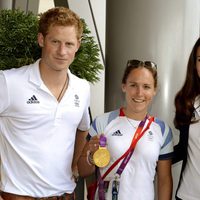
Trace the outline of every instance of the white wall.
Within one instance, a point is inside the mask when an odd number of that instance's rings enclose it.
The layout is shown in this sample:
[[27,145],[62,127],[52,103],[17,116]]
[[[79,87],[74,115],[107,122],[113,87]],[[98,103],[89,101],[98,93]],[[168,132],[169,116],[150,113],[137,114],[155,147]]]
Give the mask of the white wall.
[[12,0],[0,0],[0,8],[3,9],[11,9],[12,7]]
[[54,5],[54,1],[52,0],[40,0],[39,2],[39,6],[38,13],[41,13],[46,11],[51,8],[56,7]]

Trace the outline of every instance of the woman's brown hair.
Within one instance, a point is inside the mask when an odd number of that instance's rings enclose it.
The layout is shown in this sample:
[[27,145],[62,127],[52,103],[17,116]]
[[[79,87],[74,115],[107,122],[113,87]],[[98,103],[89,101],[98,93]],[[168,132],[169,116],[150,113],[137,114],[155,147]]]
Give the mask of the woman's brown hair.
[[197,55],[197,51],[200,46],[200,37],[196,42],[190,54],[187,66],[187,69],[185,81],[182,87],[178,92],[175,97],[175,102],[174,100],[176,110],[175,114],[174,123],[175,127],[178,128],[183,125],[188,125],[191,123],[191,119],[194,111],[194,106],[193,106],[195,99],[200,93],[200,79],[198,75],[196,65]]

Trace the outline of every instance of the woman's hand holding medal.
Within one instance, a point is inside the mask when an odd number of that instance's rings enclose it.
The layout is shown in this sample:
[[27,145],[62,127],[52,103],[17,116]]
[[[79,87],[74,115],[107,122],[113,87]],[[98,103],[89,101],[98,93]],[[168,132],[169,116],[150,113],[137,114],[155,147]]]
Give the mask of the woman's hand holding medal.
[[91,138],[89,142],[89,150],[91,155],[93,155],[95,151],[97,151],[99,147],[99,136],[95,136]]
[[95,142],[95,147],[97,147],[97,148],[93,155],[93,160],[94,164],[98,167],[104,167],[108,165],[110,161],[110,154],[106,146],[107,145],[106,140],[107,140],[105,136],[105,135],[101,134],[99,140],[97,144]]
[[107,145],[106,140],[107,140],[104,134],[101,134],[99,138],[99,136],[93,136],[89,142],[89,152],[88,159],[89,163],[96,165],[98,167],[104,167],[108,165],[110,161],[110,154],[106,146]]

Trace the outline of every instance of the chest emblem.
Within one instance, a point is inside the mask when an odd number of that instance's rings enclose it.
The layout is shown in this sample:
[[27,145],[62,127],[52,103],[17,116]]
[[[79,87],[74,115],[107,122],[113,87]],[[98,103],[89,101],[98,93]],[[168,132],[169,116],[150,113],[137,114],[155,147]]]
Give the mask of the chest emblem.
[[118,130],[114,132],[113,131],[112,136],[123,136],[123,134],[119,131],[121,130]]
[[29,100],[28,98],[27,104],[39,104],[40,103],[34,94]]
[[149,131],[147,134],[148,140],[152,141],[154,136],[152,131]]
[[75,107],[79,107],[80,105],[80,100],[78,95],[76,93],[74,96],[74,103]]

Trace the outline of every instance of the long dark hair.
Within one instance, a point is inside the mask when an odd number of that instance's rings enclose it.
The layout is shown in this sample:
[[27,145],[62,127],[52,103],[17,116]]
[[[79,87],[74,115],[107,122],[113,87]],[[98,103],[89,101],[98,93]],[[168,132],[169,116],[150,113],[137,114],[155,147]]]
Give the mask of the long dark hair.
[[200,93],[200,79],[198,75],[196,66],[197,54],[197,50],[200,46],[200,37],[196,42],[190,54],[187,66],[187,71],[185,81],[182,88],[180,89],[176,95],[174,103],[175,103],[176,113],[175,112],[174,124],[176,128],[178,128],[183,125],[189,125],[191,122],[192,115],[194,111],[194,106],[193,106],[195,99]]

